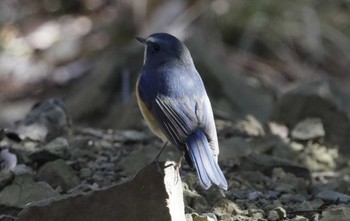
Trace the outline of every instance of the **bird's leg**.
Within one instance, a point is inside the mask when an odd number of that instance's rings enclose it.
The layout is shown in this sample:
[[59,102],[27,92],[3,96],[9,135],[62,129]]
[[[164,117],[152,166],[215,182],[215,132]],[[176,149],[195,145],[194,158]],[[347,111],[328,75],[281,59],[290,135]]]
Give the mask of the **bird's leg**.
[[179,170],[181,167],[182,161],[184,158],[184,153],[180,158],[178,162],[176,163],[175,168],[176,171],[179,172]]
[[180,158],[179,160],[175,165],[175,184],[177,184],[178,180],[178,178],[180,175],[179,171],[181,167],[182,160],[184,159],[184,152],[183,154]]
[[163,151],[164,150],[168,143],[168,142],[167,140],[157,155],[154,160],[154,162],[158,162],[160,156]]

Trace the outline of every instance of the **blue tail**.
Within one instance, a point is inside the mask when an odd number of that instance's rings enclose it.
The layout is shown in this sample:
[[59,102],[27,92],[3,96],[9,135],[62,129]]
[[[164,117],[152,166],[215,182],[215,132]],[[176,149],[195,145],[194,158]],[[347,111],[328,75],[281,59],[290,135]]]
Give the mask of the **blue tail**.
[[209,189],[213,183],[225,190],[227,190],[228,185],[226,180],[213,154],[206,136],[202,131],[198,131],[192,134],[191,134],[186,144],[187,146],[188,152],[196,168],[197,173],[200,181],[201,186],[205,189]]

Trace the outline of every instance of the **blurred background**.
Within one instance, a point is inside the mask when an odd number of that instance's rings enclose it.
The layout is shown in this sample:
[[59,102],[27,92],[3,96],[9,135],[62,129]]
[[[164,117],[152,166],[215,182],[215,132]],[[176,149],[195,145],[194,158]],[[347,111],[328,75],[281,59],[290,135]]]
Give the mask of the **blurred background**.
[[134,87],[143,59],[143,46],[135,40],[135,36],[145,37],[155,32],[167,32],[173,34],[186,43],[191,52],[198,70],[203,78],[214,107],[215,114],[219,118],[230,120],[242,119],[250,116],[264,124],[273,116],[275,104],[283,93],[303,84],[327,80],[345,94],[350,94],[350,34],[350,0],[299,1],[257,0],[253,1],[241,0],[186,1],[182,0],[34,0],[1,0],[0,5],[0,127],[10,127],[24,116],[36,102],[55,97],[63,99],[74,124],[114,129],[139,128],[144,126],[135,101]]

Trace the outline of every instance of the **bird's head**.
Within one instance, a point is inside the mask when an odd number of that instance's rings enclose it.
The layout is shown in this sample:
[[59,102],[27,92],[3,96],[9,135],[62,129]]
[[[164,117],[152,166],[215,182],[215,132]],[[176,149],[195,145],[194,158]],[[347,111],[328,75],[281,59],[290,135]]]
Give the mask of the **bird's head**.
[[193,62],[189,51],[185,45],[179,40],[175,37],[169,34],[165,33],[156,33],[151,35],[146,38],[142,38],[138,37],[136,39],[145,45],[144,65],[150,65],[150,66],[163,64],[169,62],[181,62],[185,64]]

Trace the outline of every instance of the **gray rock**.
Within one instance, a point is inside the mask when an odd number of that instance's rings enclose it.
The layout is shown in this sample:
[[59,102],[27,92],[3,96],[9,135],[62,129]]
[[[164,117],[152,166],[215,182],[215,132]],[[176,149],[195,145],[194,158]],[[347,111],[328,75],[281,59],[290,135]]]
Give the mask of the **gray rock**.
[[248,199],[248,197],[251,191],[250,190],[242,189],[233,188],[229,190],[230,195],[235,199]]
[[241,165],[240,163],[240,168],[242,168],[242,170],[254,171],[259,169],[260,170],[266,170],[266,169],[275,167],[281,165],[293,165],[293,162],[274,157],[265,154],[261,154],[253,153],[246,157],[242,157],[242,159],[240,159]]
[[333,85],[326,81],[320,81],[316,82],[304,84],[284,94],[280,99],[274,110],[272,120],[283,123],[291,129],[295,127],[299,122],[307,118],[318,118],[322,120],[325,132],[325,141],[333,145],[338,145],[343,153],[350,155],[350,136],[348,136],[348,131],[350,131],[350,107],[349,98],[341,92]]
[[322,221],[348,221],[350,216],[350,206],[348,205],[344,205],[340,204],[342,205],[334,205],[329,207],[324,211],[322,213],[322,218],[319,220]]
[[286,210],[285,209],[281,207],[278,207],[273,210],[277,212],[280,219],[285,219],[287,216]]
[[192,214],[186,213],[185,215],[186,221],[193,221]]
[[[183,191],[184,201],[185,205],[189,207],[193,210],[200,211],[205,211],[208,207],[208,202],[204,196],[200,195],[197,191],[190,189],[188,184],[186,183],[184,183],[183,187]],[[186,182],[188,180],[188,176],[186,176],[185,178]]]
[[68,133],[70,129],[71,123],[65,107],[63,103],[60,99],[49,99],[44,101],[33,106],[33,107],[23,120],[18,122],[16,131],[21,139],[25,139],[28,138],[32,140],[41,141],[50,141],[57,137]]
[[208,207],[209,204],[206,198],[201,195],[197,195],[197,196],[192,198],[191,200],[191,204],[190,204],[192,209],[196,211],[204,211],[209,208]]
[[350,195],[345,194],[334,191],[326,190],[317,194],[316,197],[317,198],[321,199],[325,201],[334,203],[338,202],[343,203],[349,203],[350,201]]
[[69,149],[69,144],[66,138],[61,137],[57,137],[46,145],[45,144],[44,149],[52,154],[57,156],[60,158],[65,159],[69,158],[70,154]]
[[233,138],[226,139],[220,142],[220,153],[219,158],[220,162],[221,162],[227,165],[233,166],[238,164],[238,159],[241,157],[247,156],[254,151],[252,146],[247,140],[247,139],[240,137],[231,137]]
[[338,165],[341,161],[341,153],[339,153],[339,149],[336,147],[330,147],[328,144],[326,147],[326,145],[314,142],[307,142],[307,143],[304,147],[303,154],[301,154],[299,158],[302,163],[303,164],[312,171],[332,171],[336,170],[340,166]]
[[252,137],[257,136],[261,136],[265,135],[265,132],[262,124],[256,118],[251,115],[247,115],[243,120],[238,120],[235,124],[235,128],[239,131],[241,135],[246,136]]
[[295,194],[285,193],[286,194],[282,194],[279,199],[282,203],[297,202],[301,203],[299,205],[299,206],[303,206],[304,201],[305,202],[310,203],[307,200],[307,199],[306,195],[299,194]]
[[255,171],[257,170],[263,172],[264,174],[271,175],[274,169],[277,168],[281,168],[285,171],[289,173],[291,173],[298,177],[300,177],[308,181],[311,181],[311,176],[310,171],[306,168],[297,165],[296,166],[294,162],[288,160],[270,156],[265,154],[261,154],[253,153],[246,157],[242,157],[240,160],[240,166],[241,170],[246,171],[246,170],[251,171]]
[[295,215],[295,217],[290,220],[292,221],[309,221],[309,219],[305,217],[297,215],[296,217]]
[[14,174],[12,173],[8,170],[0,170],[0,190],[1,190],[6,186],[11,183],[14,178]]
[[210,218],[214,221],[217,221],[217,218],[215,214],[211,213],[204,213],[201,215],[206,216]]
[[274,210],[270,210],[268,213],[267,219],[271,221],[275,221],[280,220],[280,218],[278,212]]
[[32,168],[24,164],[17,164],[15,168],[11,171],[16,175],[27,174],[33,174],[34,172]]
[[67,165],[62,159],[58,159],[58,160],[46,163],[39,169],[36,175],[36,179],[40,181],[44,181],[50,184],[53,188],[61,187],[62,191],[66,192],[72,188],[80,184],[80,180],[79,179],[76,175],[72,168]]
[[204,215],[192,214],[192,220],[195,221],[217,221],[211,217]]
[[280,193],[276,191],[272,191],[270,190],[266,192],[263,196],[265,199],[274,200],[278,198]]
[[264,195],[263,194],[263,193],[259,191],[253,191],[254,192],[250,192],[248,195],[248,200],[252,200],[252,201],[256,200]]
[[55,160],[60,158],[63,159],[68,159],[70,155],[68,140],[62,137],[57,137],[57,138],[53,140],[39,150],[34,152],[29,156],[32,161],[37,162],[41,164],[50,161]]
[[80,171],[80,177],[84,179],[85,177],[85,179],[91,177],[93,174],[93,170],[90,168],[82,168]]
[[293,129],[291,133],[291,137],[294,139],[303,140],[309,140],[325,136],[325,133],[322,121],[320,118],[307,118],[297,123],[295,127]]
[[274,122],[269,122],[268,125],[269,131],[270,129],[271,134],[276,135],[282,138],[282,139],[286,139],[288,137],[289,131],[287,127],[285,125]]
[[181,178],[176,174],[173,166],[170,165],[174,162],[159,163],[152,163],[141,170],[135,177],[128,181],[97,191],[68,197],[68,198],[56,201],[49,201],[34,205],[29,205],[19,216],[18,221],[36,220],[37,221],[60,221],[64,220],[85,221],[92,221],[99,220],[103,221],[118,220],[125,220],[162,221],[166,220],[181,221],[185,221],[185,217],[182,190],[182,185]]
[[276,183],[274,189],[275,191],[283,193],[288,193],[292,194],[297,193],[302,193],[306,194],[308,190],[309,184],[310,186],[310,181],[303,178],[297,177],[295,174],[287,172],[284,169],[275,167],[272,172],[272,178],[276,180]]
[[248,212],[250,216],[254,219],[258,220],[262,219],[265,215],[265,212],[261,209],[254,209],[250,208],[249,210],[248,208]]
[[2,149],[0,153],[0,158],[1,168],[8,170],[13,170],[17,163],[17,156],[9,151],[8,149]]
[[281,160],[285,160],[294,161],[299,158],[298,157],[299,153],[296,152],[290,145],[286,139],[282,139],[280,136],[272,135],[265,135],[267,136],[254,138],[251,142],[253,145],[254,150],[263,153],[265,153],[272,156],[280,159]]
[[232,201],[227,199],[220,199],[213,207],[213,213],[217,215],[220,219],[223,215],[227,214],[230,215],[237,215],[242,214],[242,211],[238,205]]
[[27,174],[16,176],[14,180],[11,185],[5,187],[0,193],[0,205],[4,205],[10,207],[15,207],[22,208],[29,203],[46,199],[58,197],[59,195],[50,185],[44,182],[35,182],[31,176]]

